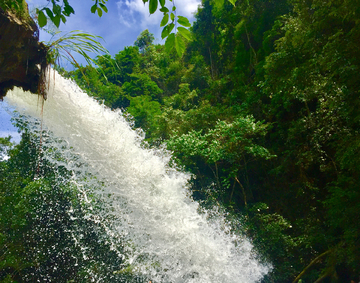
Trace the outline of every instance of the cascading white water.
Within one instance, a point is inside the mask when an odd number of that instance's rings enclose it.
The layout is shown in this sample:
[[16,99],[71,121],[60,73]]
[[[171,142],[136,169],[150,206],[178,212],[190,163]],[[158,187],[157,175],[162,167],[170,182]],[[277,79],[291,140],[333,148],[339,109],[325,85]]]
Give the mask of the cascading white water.
[[[209,220],[206,213],[198,213],[199,205],[188,196],[187,184],[189,175],[168,167],[169,155],[165,150],[147,149],[141,146],[142,134],[133,130],[120,111],[112,111],[91,98],[75,84],[57,74],[50,75],[50,91],[43,110],[43,125],[59,138],[66,141],[74,153],[80,156],[88,165],[82,169],[71,161],[66,162],[66,152],[62,161],[68,169],[78,172],[87,171],[105,183],[106,195],[112,198],[111,209],[103,213],[113,213],[111,228],[114,237],[125,237],[131,241],[127,248],[126,261],[133,266],[135,271],[144,274],[155,282],[185,282],[208,283],[212,282],[237,283],[258,282],[268,271],[270,267],[259,264],[252,252],[252,246],[248,240],[235,235],[220,213]],[[41,118],[41,106],[35,96],[16,89],[7,94],[6,102],[22,114]]]

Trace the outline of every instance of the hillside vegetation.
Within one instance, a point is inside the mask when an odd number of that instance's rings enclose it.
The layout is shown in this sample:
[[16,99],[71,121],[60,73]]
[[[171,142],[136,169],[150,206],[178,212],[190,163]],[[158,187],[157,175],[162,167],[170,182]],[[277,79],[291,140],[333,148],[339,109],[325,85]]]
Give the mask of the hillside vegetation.
[[155,145],[166,143],[168,148],[174,152],[175,162],[194,174],[192,190],[194,198],[204,201],[204,205],[220,204],[245,221],[246,231],[264,258],[274,264],[274,271],[265,278],[264,282],[288,282],[302,280],[306,282],[349,282],[360,277],[360,227],[359,223],[360,200],[359,180],[360,140],[359,127],[360,117],[359,82],[360,50],[360,3],[356,0],[307,1],[291,0],[238,1],[235,7],[228,3],[216,8],[209,1],[204,0],[196,15],[196,20],[191,28],[193,40],[188,44],[182,58],[166,52],[164,46],[153,44],[153,36],[147,31],[143,32],[133,46],[127,47],[112,57],[97,57],[106,78],[91,66],[83,67],[86,79],[79,70],[68,74],[93,96],[112,108],[122,108],[134,117],[135,126],[145,130],[147,141]]
[[173,163],[192,174],[192,197],[206,206],[221,205],[234,217],[243,220],[244,232],[251,240],[264,261],[271,262],[274,268],[261,282],[358,282],[360,277],[360,109],[359,91],[360,87],[360,0],[258,0],[238,1],[235,6],[226,1],[218,7],[208,0],[203,0],[191,29],[193,39],[188,44],[181,59],[174,50],[168,53],[163,45],[154,44],[154,37],[146,30],[140,34],[137,41],[112,57],[108,55],[95,58],[100,68],[82,65],[81,70],[62,73],[72,78],[92,96],[113,109],[120,108],[133,117],[134,127],[141,127],[146,133],[146,141],[153,146],[164,145],[173,152]]

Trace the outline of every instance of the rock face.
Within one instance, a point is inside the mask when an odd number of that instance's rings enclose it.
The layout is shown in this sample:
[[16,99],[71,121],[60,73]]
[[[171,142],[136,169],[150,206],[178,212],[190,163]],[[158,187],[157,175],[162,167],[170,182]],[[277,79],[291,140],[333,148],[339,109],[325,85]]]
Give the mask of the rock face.
[[23,21],[10,12],[0,9],[0,99],[6,95],[7,90],[11,89],[15,86],[24,88],[23,89],[34,93],[38,93],[39,83],[41,83],[42,72],[46,67],[46,60],[47,48],[41,43],[39,43],[39,32],[37,27],[33,20],[29,17],[29,20]]

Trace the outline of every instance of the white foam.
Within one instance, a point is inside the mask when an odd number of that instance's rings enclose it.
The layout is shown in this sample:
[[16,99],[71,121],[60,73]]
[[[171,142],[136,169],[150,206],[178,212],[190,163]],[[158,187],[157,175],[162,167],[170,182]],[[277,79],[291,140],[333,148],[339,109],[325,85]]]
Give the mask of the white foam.
[[[72,161],[61,160],[66,166],[80,174],[89,172],[106,182],[106,194],[112,197],[111,209],[103,213],[110,213],[115,216],[111,225],[113,237],[125,236],[131,239],[132,244],[127,247],[126,261],[138,272],[145,274],[157,282],[238,283],[257,282],[268,272],[268,267],[259,264],[252,254],[252,246],[248,240],[234,235],[221,214],[209,221],[205,214],[198,214],[198,204],[188,197],[187,183],[189,175],[168,167],[169,155],[166,151],[145,149],[140,144],[142,140],[141,135],[132,129],[120,111],[112,111],[91,98],[75,84],[57,74],[51,74],[51,90],[43,108],[43,123],[46,128],[53,132],[55,136],[66,141],[75,153],[79,155],[89,165],[79,169]],[[21,113],[35,117],[41,117],[41,104],[34,95],[16,89],[7,94],[6,101]]]

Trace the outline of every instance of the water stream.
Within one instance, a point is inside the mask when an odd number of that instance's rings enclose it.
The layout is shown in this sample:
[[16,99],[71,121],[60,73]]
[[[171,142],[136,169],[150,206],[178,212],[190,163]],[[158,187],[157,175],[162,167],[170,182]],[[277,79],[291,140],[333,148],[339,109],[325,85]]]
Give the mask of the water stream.
[[[105,184],[101,194],[111,199],[106,201],[110,206],[99,219],[107,214],[112,214],[109,232],[114,238],[119,237],[125,238],[132,243],[127,246],[124,258],[139,274],[144,274],[154,282],[238,283],[257,282],[268,272],[269,268],[259,263],[254,256],[251,243],[246,239],[234,234],[221,213],[199,213],[199,204],[189,197],[188,186],[189,175],[174,169],[168,165],[170,154],[164,150],[144,148],[141,144],[143,137],[141,132],[133,130],[130,124],[120,111],[113,111],[93,100],[74,83],[53,72],[50,77],[50,91],[41,115],[41,104],[35,95],[16,89],[8,93],[6,99],[7,103],[21,114],[38,119],[43,115],[43,128],[49,131],[67,146],[56,145],[63,150],[61,161],[50,154],[46,157],[53,162],[62,162],[70,170],[80,175],[90,173]],[[87,166],[80,167],[69,156],[78,155]],[[85,198],[87,191],[82,191]],[[82,179],[77,177],[74,182]]]

